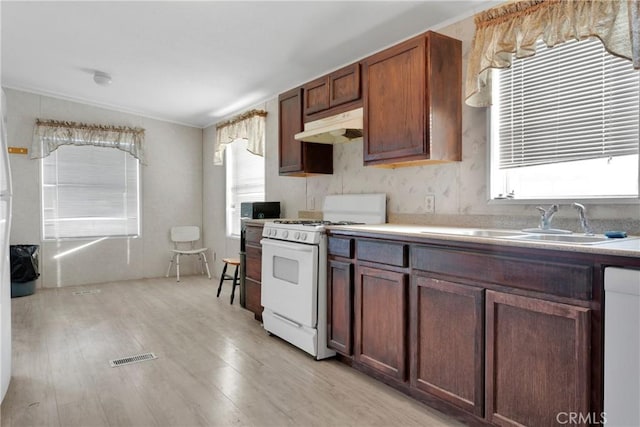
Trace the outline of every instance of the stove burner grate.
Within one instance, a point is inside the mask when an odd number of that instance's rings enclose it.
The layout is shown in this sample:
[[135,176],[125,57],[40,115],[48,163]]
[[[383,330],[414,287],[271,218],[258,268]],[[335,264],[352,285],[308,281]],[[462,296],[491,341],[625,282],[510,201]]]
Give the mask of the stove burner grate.
[[288,225],[318,226],[323,225],[358,225],[365,224],[361,222],[347,221],[338,221],[316,220],[275,220],[274,223]]
[[321,222],[317,220],[275,220],[274,223],[281,224],[302,225],[317,225]]

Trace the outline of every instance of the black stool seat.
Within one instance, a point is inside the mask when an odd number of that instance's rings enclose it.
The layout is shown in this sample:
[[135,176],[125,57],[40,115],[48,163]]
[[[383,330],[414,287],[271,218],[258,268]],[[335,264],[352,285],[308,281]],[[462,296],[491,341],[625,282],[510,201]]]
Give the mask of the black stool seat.
[[[217,292],[217,297],[219,297],[222,287],[224,280],[232,280],[232,291],[230,299],[230,304],[233,304],[235,293],[235,289],[238,284],[239,286],[238,269],[239,271],[240,262],[239,258],[223,258],[224,265],[220,279],[219,286]],[[228,265],[236,266],[235,268],[233,276],[226,274]]]

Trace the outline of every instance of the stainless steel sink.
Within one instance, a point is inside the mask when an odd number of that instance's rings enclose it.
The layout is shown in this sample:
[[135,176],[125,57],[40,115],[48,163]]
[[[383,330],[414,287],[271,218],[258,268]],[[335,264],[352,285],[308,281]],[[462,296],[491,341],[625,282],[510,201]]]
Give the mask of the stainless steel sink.
[[480,229],[476,230],[470,230],[460,233],[460,234],[479,237],[490,237],[494,238],[509,237],[513,237],[513,238],[526,235],[526,234],[519,232],[515,231],[495,230],[487,230]]
[[521,231],[492,229],[468,228],[444,227],[426,227],[419,232],[426,234],[442,234],[463,236],[492,238],[508,240],[540,242],[565,244],[570,245],[594,245],[614,242],[620,239],[610,239],[603,235],[589,236],[578,234],[555,234],[529,233]]
[[521,230],[526,233],[543,234],[572,234],[572,231],[568,230],[560,229],[555,229],[551,228],[549,229],[531,228],[528,228]]
[[528,234],[526,235],[512,237],[512,239],[517,240],[538,241],[542,242],[578,245],[591,245],[603,243],[611,243],[613,240],[603,236],[568,235],[535,234]]
[[511,237],[524,236],[528,234],[516,231],[501,230],[483,229],[459,228],[448,228],[435,227],[429,228],[420,233],[433,234],[443,234],[456,235],[480,237],[497,238]]

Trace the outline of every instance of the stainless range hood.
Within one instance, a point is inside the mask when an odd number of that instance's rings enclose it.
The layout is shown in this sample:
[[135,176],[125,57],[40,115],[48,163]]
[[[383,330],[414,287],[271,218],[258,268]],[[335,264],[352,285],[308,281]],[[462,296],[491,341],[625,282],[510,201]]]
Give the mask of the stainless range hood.
[[363,108],[359,108],[347,112],[310,122],[305,123],[304,127],[304,131],[299,133],[294,136],[296,140],[319,143],[332,144],[349,142],[363,136]]

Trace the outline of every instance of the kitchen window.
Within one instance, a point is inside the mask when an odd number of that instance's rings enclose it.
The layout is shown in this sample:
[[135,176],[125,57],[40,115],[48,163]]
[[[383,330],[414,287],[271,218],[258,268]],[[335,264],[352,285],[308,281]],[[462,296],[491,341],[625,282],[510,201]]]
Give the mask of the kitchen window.
[[52,240],[72,238],[137,237],[140,233],[140,204],[139,161],[127,152],[107,147],[63,145],[41,160],[42,164],[42,231],[44,240]]
[[241,202],[265,201],[265,168],[264,157],[256,155],[247,150],[248,141],[244,139],[237,139],[225,148],[226,177],[226,195],[227,205],[226,210],[227,236],[240,238],[240,214]]
[[511,68],[493,71],[493,105],[491,109],[490,187],[491,199],[620,199],[639,198],[640,73],[632,67],[630,62],[607,53],[598,39],[567,42],[548,49],[542,41],[537,43],[535,56],[513,60]]

